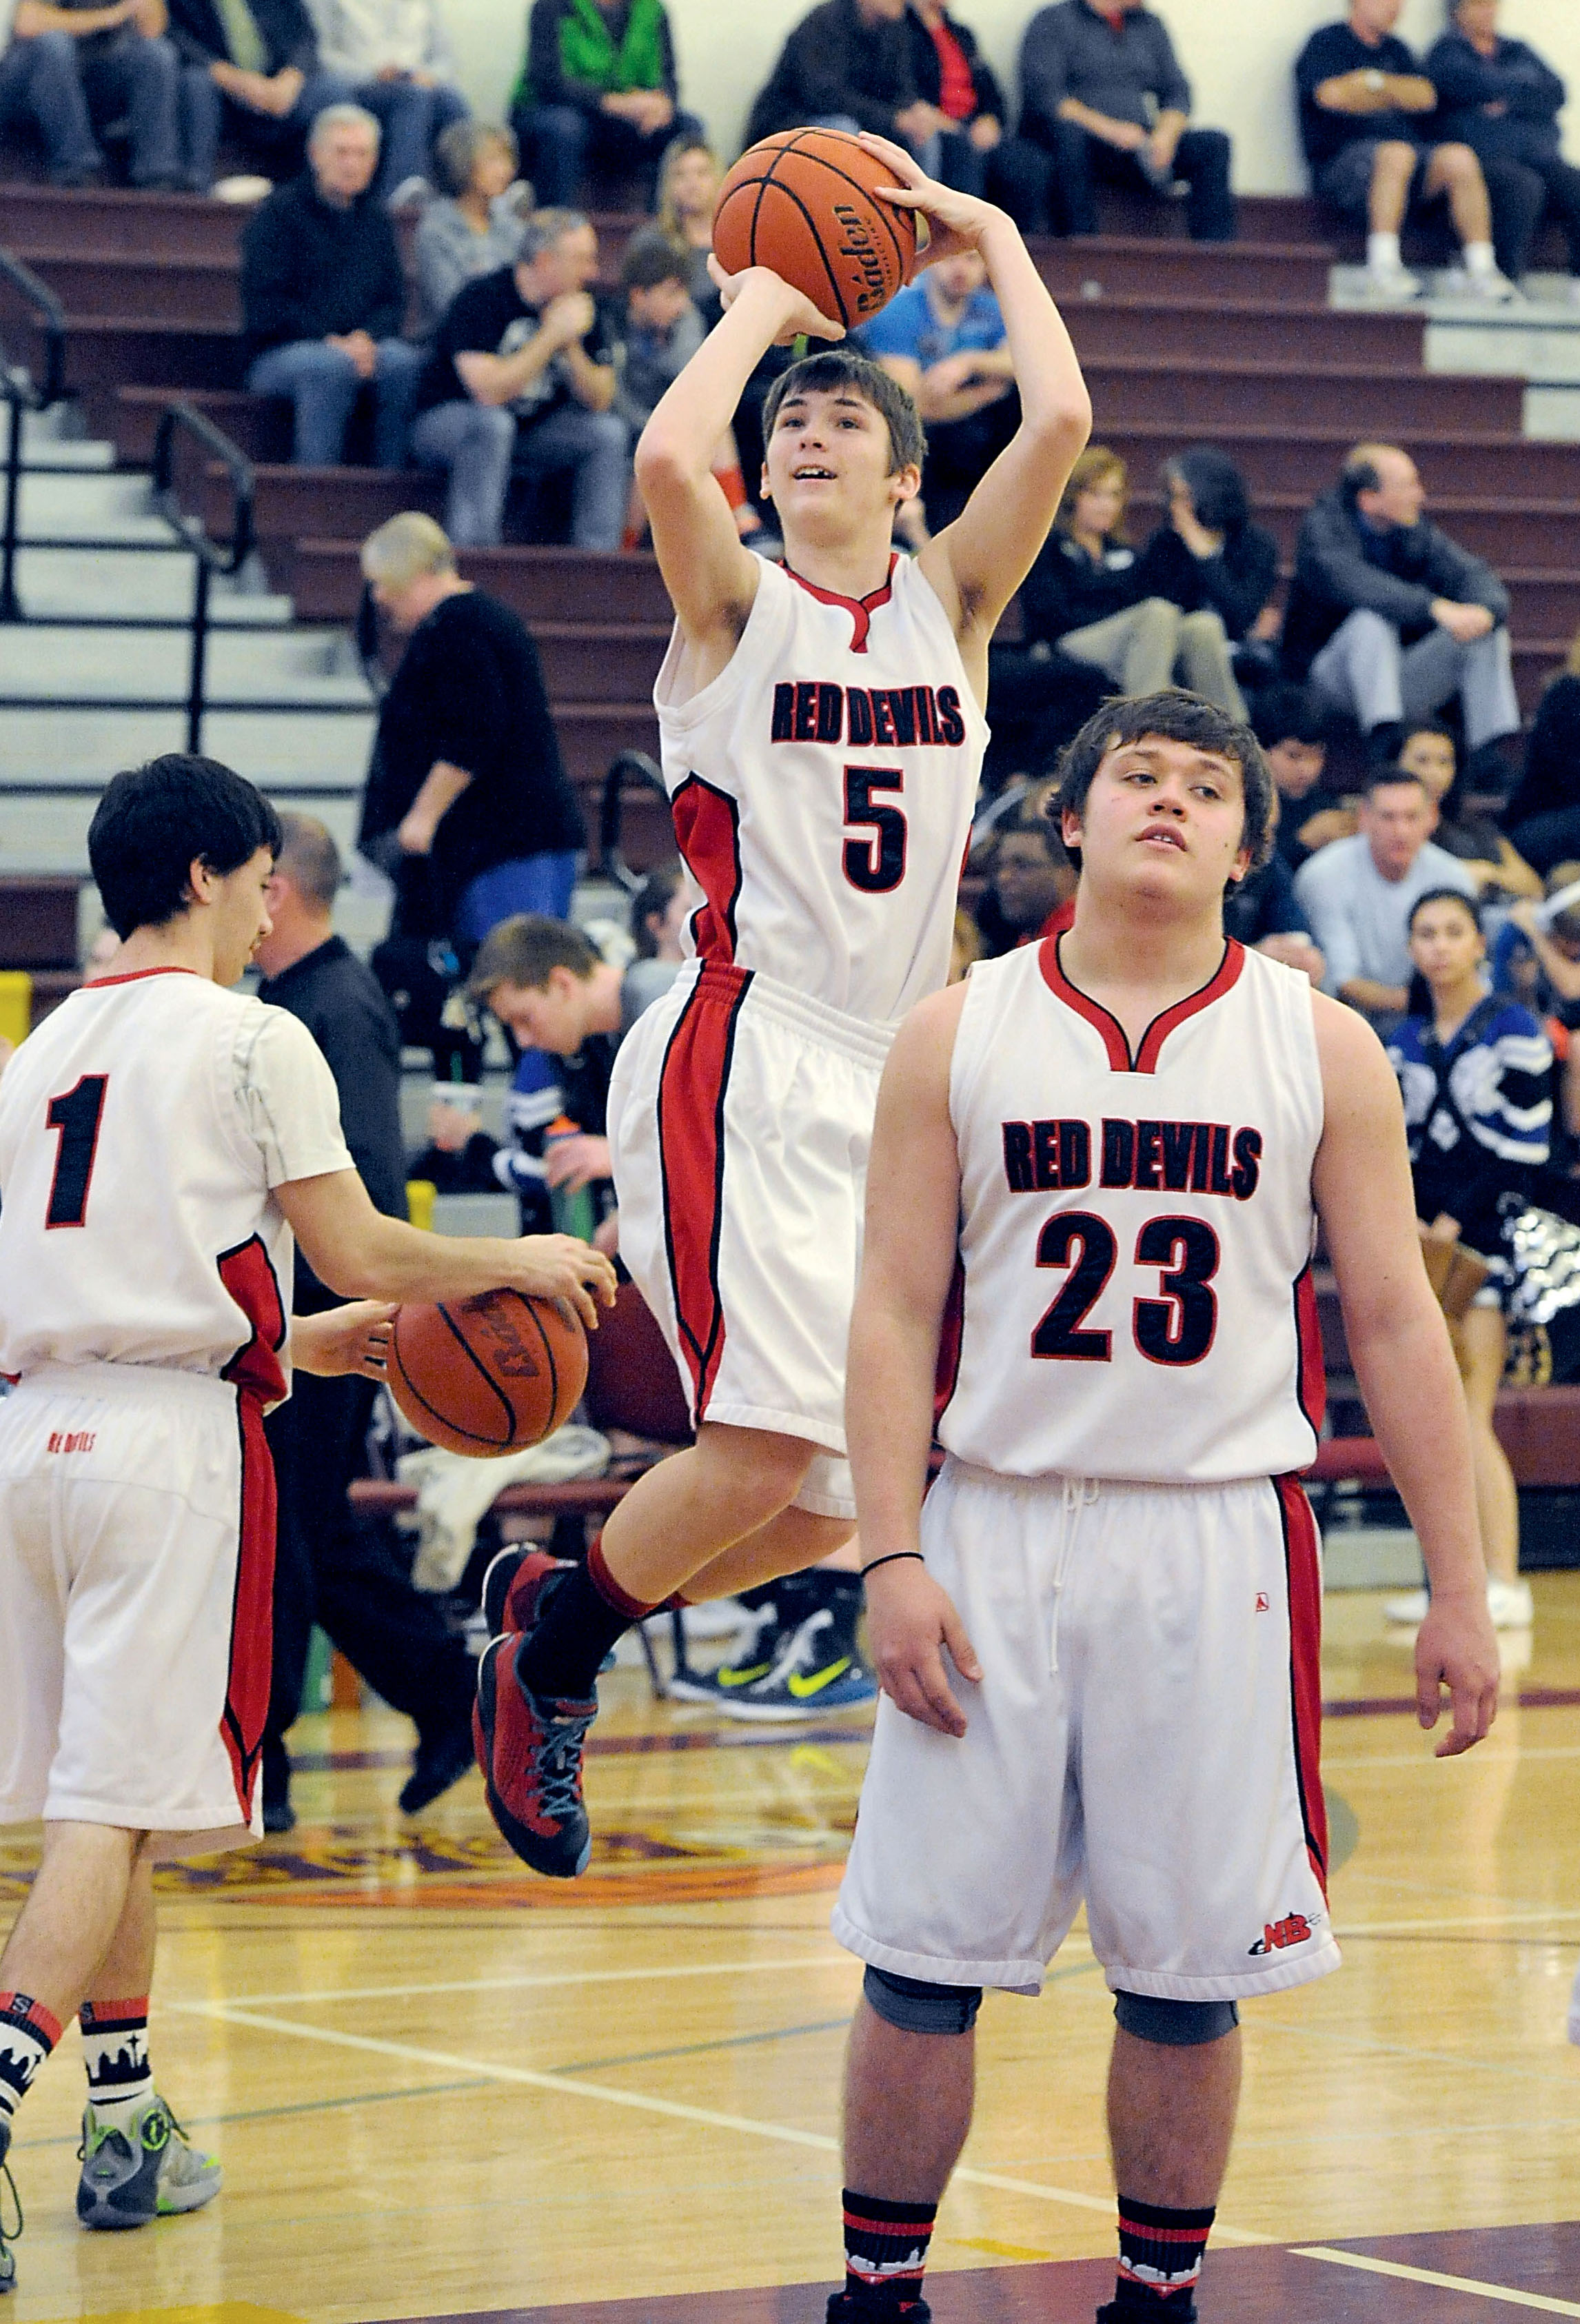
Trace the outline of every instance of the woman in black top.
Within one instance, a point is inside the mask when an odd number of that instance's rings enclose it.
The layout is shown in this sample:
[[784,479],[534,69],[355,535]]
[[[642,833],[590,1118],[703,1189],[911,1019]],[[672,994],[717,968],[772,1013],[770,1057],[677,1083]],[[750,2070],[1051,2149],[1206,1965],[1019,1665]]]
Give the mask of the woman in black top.
[[1209,446],[1186,451],[1166,465],[1163,478],[1169,515],[1142,549],[1136,582],[1142,595],[1164,598],[1188,615],[1206,612],[1218,615],[1241,676],[1257,669],[1257,645],[1264,649],[1267,684],[1275,666],[1270,646],[1279,623],[1269,609],[1278,574],[1278,546],[1270,534],[1252,521],[1247,485],[1234,461]]
[[1529,735],[1524,775],[1506,816],[1511,839],[1521,856],[1544,876],[1558,862],[1580,857],[1580,636],[1577,632],[1563,670],[1556,674],[1545,691]]
[[396,880],[398,935],[449,937],[466,960],[496,922],[521,910],[566,918],[586,831],[578,802],[566,778],[536,649],[514,612],[459,578],[448,537],[430,518],[408,512],[378,529],[363,547],[363,568],[376,603],[409,640],[381,709],[357,844]]

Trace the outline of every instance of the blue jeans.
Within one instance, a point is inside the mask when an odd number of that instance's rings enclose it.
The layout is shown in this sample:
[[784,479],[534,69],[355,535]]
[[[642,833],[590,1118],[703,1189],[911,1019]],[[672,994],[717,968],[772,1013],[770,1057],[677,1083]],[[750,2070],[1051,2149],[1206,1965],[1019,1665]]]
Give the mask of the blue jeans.
[[568,105],[520,109],[512,116],[522,152],[523,168],[532,180],[540,206],[576,206],[585,198],[587,170],[618,177],[640,174],[646,180],[650,206],[663,151],[674,138],[704,136],[700,119],[678,109],[667,127],[646,137],[623,118]]
[[478,875],[464,889],[456,908],[453,934],[458,945],[476,947],[500,921],[517,914],[539,914],[563,920],[568,918],[580,856],[577,851],[546,852],[504,862]]
[[456,121],[470,117],[470,107],[461,90],[448,83],[424,88],[410,81],[372,81],[357,86],[354,98],[379,120],[382,132],[381,161],[377,182],[380,193],[387,198],[408,178],[432,174],[432,147],[440,132]]
[[189,182],[194,191],[208,192],[213,184],[221,128],[226,124],[244,148],[270,161],[277,168],[291,170],[300,166],[308,130],[318,113],[331,104],[353,101],[352,84],[338,75],[320,70],[308,75],[292,109],[282,117],[269,116],[236,104],[221,91],[206,67],[184,67],[180,75],[180,129]]
[[178,126],[178,97],[180,66],[177,51],[167,38],[149,38],[130,28],[124,28],[108,49],[81,54],[79,68],[90,118],[105,124],[127,115],[130,128],[130,175],[133,185],[177,188],[184,180]]
[[[337,466],[343,459],[346,429],[363,383],[347,354],[320,339],[289,343],[267,350],[252,363],[245,385],[254,393],[290,397],[294,406],[293,459],[297,465],[311,466]],[[404,466],[411,409],[423,351],[400,339],[391,339],[377,343],[375,372],[370,384],[374,399],[374,455],[376,466],[392,468]]]
[[57,182],[78,179],[99,166],[101,158],[91,128],[78,62],[78,42],[68,33],[57,31],[13,40],[0,57],[0,126],[30,121],[39,129],[44,142],[51,178]]
[[419,416],[411,430],[411,454],[419,466],[449,472],[445,527],[456,545],[485,546],[498,544],[512,470],[540,476],[573,470],[572,541],[577,548],[617,550],[624,527],[629,484],[630,438],[626,422],[612,411],[596,413],[572,402],[521,427],[509,409],[485,407],[467,399],[435,406]]

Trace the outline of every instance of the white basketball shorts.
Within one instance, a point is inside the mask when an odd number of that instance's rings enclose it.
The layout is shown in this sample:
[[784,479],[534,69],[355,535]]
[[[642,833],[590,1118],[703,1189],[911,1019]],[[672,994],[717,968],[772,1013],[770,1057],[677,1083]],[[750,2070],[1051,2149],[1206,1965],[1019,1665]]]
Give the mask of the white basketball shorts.
[[643,1014],[618,1051],[606,1115],[619,1206],[621,1257],[661,1324],[679,1368],[693,1418],[797,1436],[823,1447],[795,1504],[816,1514],[854,1518],[844,1420],[845,1353],[860,1256],[866,1173],[877,1088],[892,1035],[745,970],[715,962],[687,966],[668,995]]
[[259,1756],[270,1685],[274,1517],[273,1473],[257,1401],[217,1378],[151,1366],[87,1364],[31,1372],[0,1405],[0,1823],[51,1819],[108,1824],[156,1835],[155,1853],[165,1858],[211,1853],[259,1837]]
[[921,1538],[928,1566],[955,1601],[984,1672],[979,1685],[952,1681],[969,1726],[959,1740],[924,1728],[882,1700],[833,1932],[845,1947],[881,1969],[929,1981],[1037,1991],[1084,1898],[1093,1948],[1113,1989],[1182,2001],[1230,2000],[1300,1984],[1339,1966],[1326,1902],[1326,1824],[1318,1773],[1321,1553],[1308,1502],[1294,1479],[1169,1489],[1076,1479],[1009,1480],[949,1461],[927,1499]]

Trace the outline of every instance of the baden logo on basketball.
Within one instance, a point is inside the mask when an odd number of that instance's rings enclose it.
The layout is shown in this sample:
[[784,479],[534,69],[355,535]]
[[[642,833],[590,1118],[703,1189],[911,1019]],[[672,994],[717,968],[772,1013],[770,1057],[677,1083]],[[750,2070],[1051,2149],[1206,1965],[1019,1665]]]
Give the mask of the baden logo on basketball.
[[492,1343],[489,1351],[492,1370],[507,1379],[537,1379],[543,1368],[519,1332],[511,1307],[493,1292],[477,1296],[462,1303],[463,1312],[475,1318]]
[[887,302],[888,292],[885,267],[858,210],[851,204],[836,201],[832,208],[845,236],[837,246],[837,255],[853,258],[859,268],[864,287],[855,300],[858,311],[864,314],[874,312]]

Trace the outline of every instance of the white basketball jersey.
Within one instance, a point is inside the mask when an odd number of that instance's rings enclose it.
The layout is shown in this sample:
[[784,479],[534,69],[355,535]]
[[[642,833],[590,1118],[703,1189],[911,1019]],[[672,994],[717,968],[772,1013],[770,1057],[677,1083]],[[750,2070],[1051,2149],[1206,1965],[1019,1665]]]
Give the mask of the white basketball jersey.
[[1323,1370],[1310,1268],[1315,1224],[1310,1179],[1325,1114],[1309,984],[1303,974],[1231,942],[1209,983],[1156,1019],[1132,1056],[1120,1024],[1064,978],[1057,936],[973,970],[954,1047],[950,1099],[963,1174],[957,1342],[946,1347],[940,1440],[960,1459],[1012,1477],[1058,1473],[1155,1483],[1206,1483],[1289,1473],[1313,1459],[1322,1415]]
[[691,919],[691,947],[702,956],[754,971],[855,1019],[890,1024],[947,982],[954,908],[988,732],[941,603],[911,558],[894,557],[885,586],[860,602],[815,588],[780,566],[764,563],[752,612],[730,663],[704,690],[678,700],[683,643],[677,629],[654,689],[679,848],[707,899]]
[[15,1376],[46,1365],[111,1360],[224,1375],[273,1402],[284,1394],[294,1238],[270,1190],[286,1181],[354,1167],[340,1130],[337,1094],[328,1065],[306,1028],[293,1016],[180,970],[160,970],[98,982],[72,993],[20,1047],[0,1079],[0,1371]]

